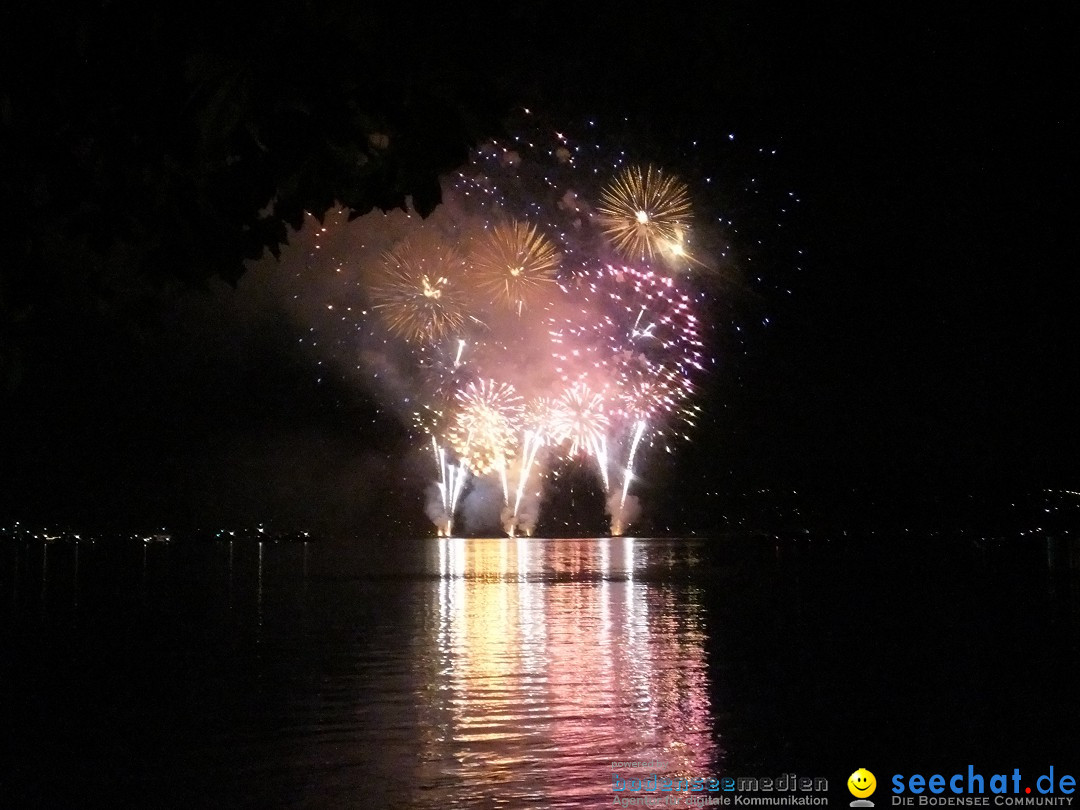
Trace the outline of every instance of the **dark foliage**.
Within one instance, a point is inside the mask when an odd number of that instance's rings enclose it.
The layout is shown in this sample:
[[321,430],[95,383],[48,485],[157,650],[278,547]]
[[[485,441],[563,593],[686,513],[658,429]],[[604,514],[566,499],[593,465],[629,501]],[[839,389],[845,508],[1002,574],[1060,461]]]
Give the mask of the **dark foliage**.
[[272,3],[253,13],[230,13],[221,5],[98,2],[65,12],[31,3],[2,13],[0,59],[0,210],[8,237],[0,275],[0,365],[10,383],[17,365],[17,332],[43,306],[81,305],[119,296],[156,278],[200,284],[215,276],[236,284],[249,261],[269,252],[275,255],[308,213],[320,219],[336,203],[358,215],[412,204],[424,216],[440,202],[439,175],[464,161],[472,144],[495,133],[510,101],[497,76],[474,69],[468,58],[448,58],[434,43],[448,41],[450,32],[435,13],[422,24],[402,12],[372,10],[343,0],[316,5]]

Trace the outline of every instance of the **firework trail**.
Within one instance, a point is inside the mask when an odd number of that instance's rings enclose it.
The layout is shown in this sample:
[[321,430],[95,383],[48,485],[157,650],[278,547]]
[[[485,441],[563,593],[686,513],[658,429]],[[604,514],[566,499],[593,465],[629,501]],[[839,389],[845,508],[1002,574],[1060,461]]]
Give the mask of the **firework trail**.
[[433,435],[432,440],[432,448],[440,477],[436,485],[438,494],[438,506],[434,509],[429,509],[428,515],[436,526],[438,536],[443,537],[453,536],[453,518],[459,493],[459,484],[458,480],[460,469],[452,465],[447,459],[445,450],[439,446]]
[[520,459],[516,492],[512,509],[504,517],[503,524],[509,536],[514,536],[520,526],[528,536],[532,530],[532,523],[521,521],[521,510],[524,493],[538,452],[548,443],[550,432],[553,407],[549,398],[539,397],[528,404],[523,422]]
[[633,476],[633,466],[637,450],[646,428],[645,420],[639,420],[636,424],[631,442],[627,463],[623,472],[623,483],[617,508],[613,511],[611,529],[612,535],[620,535],[624,533],[626,528],[626,505],[629,486]]

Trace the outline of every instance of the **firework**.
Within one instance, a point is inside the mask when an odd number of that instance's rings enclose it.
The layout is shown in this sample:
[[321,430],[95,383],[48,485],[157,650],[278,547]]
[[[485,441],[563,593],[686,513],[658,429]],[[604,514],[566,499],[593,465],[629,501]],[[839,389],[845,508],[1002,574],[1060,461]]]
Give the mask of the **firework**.
[[610,387],[608,413],[616,428],[631,430],[633,424],[642,419],[656,425],[663,418],[676,413],[688,422],[694,413],[687,403],[693,389],[692,376],[703,369],[702,347],[691,300],[668,276],[629,267],[608,266],[579,277],[570,293],[579,305],[550,320],[555,369],[565,385],[572,385],[584,376],[603,380]]
[[470,258],[470,277],[478,292],[509,308],[520,315],[530,302],[554,281],[561,257],[551,242],[533,226],[515,220],[498,224],[488,230],[475,247]]
[[484,475],[494,470],[505,471],[506,463],[517,445],[517,434],[523,409],[522,401],[511,385],[487,380],[469,384],[458,396],[458,409],[455,421],[450,431],[450,442],[464,465],[475,475]]
[[393,334],[411,343],[433,343],[448,335],[457,333],[469,319],[467,294],[463,284],[464,261],[453,247],[430,239],[406,239],[383,255],[382,275],[371,292],[374,305]]
[[626,515],[626,503],[630,484],[633,478],[633,467],[638,448],[648,424],[643,420],[638,420],[635,425],[626,464],[623,473],[623,482],[617,506],[613,511],[611,525],[611,532],[614,536],[623,534],[627,526]]
[[659,168],[632,166],[623,170],[603,189],[597,210],[600,227],[615,248],[630,260],[652,259],[666,253],[679,257],[685,253],[685,239],[691,219],[689,196],[686,185],[672,175],[665,175]]
[[586,142],[546,129],[527,131],[480,149],[469,165],[447,178],[445,205],[423,223],[407,215],[373,219],[348,256],[332,255],[333,240],[313,246],[349,286],[325,304],[336,330],[302,336],[302,344],[332,348],[367,377],[403,415],[411,415],[436,465],[425,508],[441,534],[451,534],[459,506],[473,486],[483,502],[498,479],[505,505],[499,518],[508,534],[531,532],[542,504],[538,473],[558,456],[598,466],[614,533],[621,533],[636,514],[635,473],[650,448],[672,443],[700,413],[693,401],[699,376],[707,366],[697,313],[704,279],[671,276],[699,262],[690,253],[692,215],[688,187],[673,175],[652,165],[630,166],[596,142]]
[[546,443],[550,434],[554,408],[554,404],[551,398],[542,396],[531,399],[524,409],[522,421],[523,431],[537,436],[542,444]]
[[445,339],[436,343],[426,343],[416,347],[415,356],[419,371],[420,393],[422,399],[441,409],[448,409],[460,392],[477,379],[477,370],[464,362],[466,343],[463,339],[451,340]]
[[589,454],[596,458],[604,481],[605,491],[609,486],[607,476],[607,431],[610,425],[602,394],[592,391],[587,384],[579,382],[567,390],[553,405],[550,433],[556,443],[569,443],[569,455]]
[[[518,527],[522,501],[531,472],[539,450],[548,443],[553,414],[553,403],[548,397],[538,397],[528,402],[522,421],[522,435],[520,460],[515,500],[505,525],[509,535],[514,536]],[[526,533],[531,533],[531,526],[526,526]]]
[[439,496],[439,509],[431,516],[436,523],[438,536],[451,536],[453,529],[453,518],[466,473],[465,469],[460,465],[456,467],[449,461],[445,449],[439,446],[436,438],[432,435],[431,444],[436,464],[439,471],[439,480],[436,486]]
[[682,382],[671,374],[642,374],[635,379],[627,375],[622,378],[615,408],[615,412],[622,421],[632,424],[655,421],[679,408],[685,397],[686,389]]

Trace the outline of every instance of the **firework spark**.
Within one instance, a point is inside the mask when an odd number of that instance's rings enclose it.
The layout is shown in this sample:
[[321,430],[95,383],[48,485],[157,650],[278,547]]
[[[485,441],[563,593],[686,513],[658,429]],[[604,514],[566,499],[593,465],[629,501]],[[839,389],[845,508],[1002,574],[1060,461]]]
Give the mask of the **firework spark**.
[[488,230],[475,247],[470,258],[470,277],[479,293],[489,296],[520,315],[543,290],[554,281],[561,257],[551,242],[533,226],[515,220],[498,224]]
[[632,166],[624,169],[603,189],[597,210],[601,228],[616,249],[630,260],[652,259],[666,254],[680,256],[685,253],[685,240],[691,219],[691,212],[688,189],[679,179],[651,165],[646,167]]

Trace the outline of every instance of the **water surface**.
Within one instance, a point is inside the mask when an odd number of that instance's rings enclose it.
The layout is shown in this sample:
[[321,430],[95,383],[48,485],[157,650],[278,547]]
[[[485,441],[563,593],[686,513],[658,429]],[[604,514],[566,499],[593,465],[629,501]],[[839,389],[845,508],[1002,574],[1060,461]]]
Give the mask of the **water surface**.
[[985,763],[986,767],[1075,767],[1080,641],[1079,555],[1074,543],[1056,540],[988,545],[905,538],[875,539],[726,537],[711,539],[356,539],[348,543],[143,543],[104,539],[92,544],[9,543],[2,547],[4,710],[9,723],[0,788],[20,804],[83,805],[96,798],[146,806],[611,807],[612,761],[660,761],[662,774],[691,777],[729,774],[826,776],[835,786],[833,804],[844,802],[843,781],[856,766],[911,772]]

